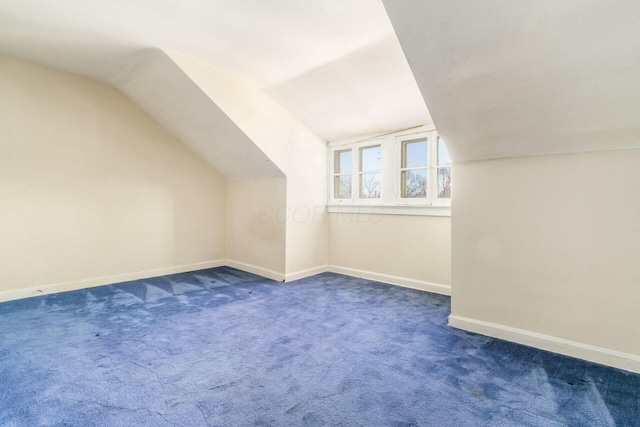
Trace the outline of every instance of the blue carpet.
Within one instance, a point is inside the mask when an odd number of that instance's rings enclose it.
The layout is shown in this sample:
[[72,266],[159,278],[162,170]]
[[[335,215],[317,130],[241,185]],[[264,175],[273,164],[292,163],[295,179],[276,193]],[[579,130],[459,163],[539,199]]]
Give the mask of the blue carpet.
[[451,307],[448,297],[327,273],[287,284],[279,283],[225,267],[44,296],[0,304],[0,425],[5,426],[478,426],[582,426],[639,425],[640,376],[613,369],[449,328],[445,323]]

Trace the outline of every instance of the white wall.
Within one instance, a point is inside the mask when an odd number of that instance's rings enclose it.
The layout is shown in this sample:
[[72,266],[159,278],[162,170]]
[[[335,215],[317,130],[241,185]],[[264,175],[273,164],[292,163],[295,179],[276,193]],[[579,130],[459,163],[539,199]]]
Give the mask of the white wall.
[[266,177],[285,176],[256,145],[193,81],[165,52],[157,48],[149,48],[139,52],[125,74],[120,79],[106,81],[123,92],[131,100],[227,179],[249,179]]
[[640,198],[640,156],[640,123],[637,112],[640,107],[640,61],[635,40],[640,3],[629,0],[467,2],[462,9],[457,2],[430,0],[383,1],[423,96],[455,164],[455,195],[452,213],[452,308],[451,325],[640,372],[640,342],[637,331],[640,296]]
[[[455,198],[453,202],[453,323],[463,327],[528,343],[634,370],[640,369],[640,341],[637,334],[640,321],[640,162],[640,149],[589,153],[532,157],[462,163],[456,164]],[[549,337],[572,341],[569,350],[563,345],[554,346]],[[456,315],[472,321],[458,323]],[[599,347],[584,350],[580,344]],[[621,352],[627,355],[610,356],[612,352]],[[519,330],[501,330],[500,325]],[[529,332],[548,337],[530,337]],[[629,355],[635,355],[635,361],[628,362]],[[477,321],[493,324],[483,326]]]
[[[314,134],[258,88],[190,57],[174,52],[166,52],[176,63],[254,142],[287,177],[286,213],[286,252],[285,270],[287,275],[294,276],[301,272],[326,266],[328,259],[328,230],[326,208],[327,186],[326,177],[327,171],[326,142]],[[277,200],[269,204],[276,204]]]
[[619,149],[640,148],[640,122],[636,113],[640,108],[640,57],[637,44],[640,3],[635,0],[600,0],[466,1],[463,8],[457,1],[427,0],[382,0],[428,108],[455,162],[487,159]]
[[285,273],[286,224],[284,217],[286,202],[286,178],[282,177],[247,180],[229,180],[227,184],[227,222],[226,257],[233,266],[259,274],[277,280],[283,280]]
[[[326,211],[326,144],[252,88],[222,84],[216,93],[229,112],[291,178],[282,177],[227,181],[119,92],[103,83],[2,57],[0,79],[0,104],[4,113],[0,119],[5,141],[0,148],[0,187],[3,195],[0,216],[0,255],[7,265],[0,274],[0,291],[28,290],[57,284],[48,291],[68,289],[215,265],[225,262],[273,278],[295,278],[299,271],[325,268],[331,255],[331,265],[406,279],[415,283],[450,285],[450,218],[437,217],[333,214],[330,228]],[[230,102],[233,95],[243,102]]]
[[0,127],[2,134],[0,149],[0,292],[24,297],[27,288],[66,283],[57,289],[71,288],[206,266],[224,257],[225,233],[225,179],[116,90],[102,83],[0,56]]
[[403,215],[382,215],[351,213],[331,213],[329,221],[329,239],[330,243],[329,260],[332,267],[340,267],[336,271],[356,275],[367,273],[391,277],[381,277],[377,279],[442,293],[449,293],[451,282],[451,217]]

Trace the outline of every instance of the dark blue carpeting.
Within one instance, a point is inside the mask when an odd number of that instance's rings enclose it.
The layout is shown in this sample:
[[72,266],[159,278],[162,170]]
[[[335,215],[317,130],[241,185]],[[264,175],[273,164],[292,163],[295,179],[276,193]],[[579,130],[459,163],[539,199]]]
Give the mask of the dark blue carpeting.
[[0,304],[0,426],[333,426],[474,426],[639,425],[640,376],[613,369],[456,330],[445,326],[450,307],[448,297],[327,273],[285,285],[229,268],[217,268]]

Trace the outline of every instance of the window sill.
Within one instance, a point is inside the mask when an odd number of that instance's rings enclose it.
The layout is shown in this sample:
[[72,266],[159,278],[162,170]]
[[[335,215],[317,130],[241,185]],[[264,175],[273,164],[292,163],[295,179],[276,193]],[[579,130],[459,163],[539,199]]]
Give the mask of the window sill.
[[327,209],[329,213],[345,213],[368,214],[397,215],[429,216],[451,217],[451,206],[415,205],[356,205],[334,204],[328,204]]

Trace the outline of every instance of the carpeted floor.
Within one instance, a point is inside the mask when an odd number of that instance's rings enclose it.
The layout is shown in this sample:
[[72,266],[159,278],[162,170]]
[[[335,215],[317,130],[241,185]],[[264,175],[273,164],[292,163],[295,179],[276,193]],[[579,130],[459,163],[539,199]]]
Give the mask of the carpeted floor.
[[275,282],[226,267],[45,296],[0,304],[0,426],[397,426],[568,426],[640,425],[640,376],[609,368],[449,328],[445,323],[451,307],[448,297],[327,273],[287,284]]

